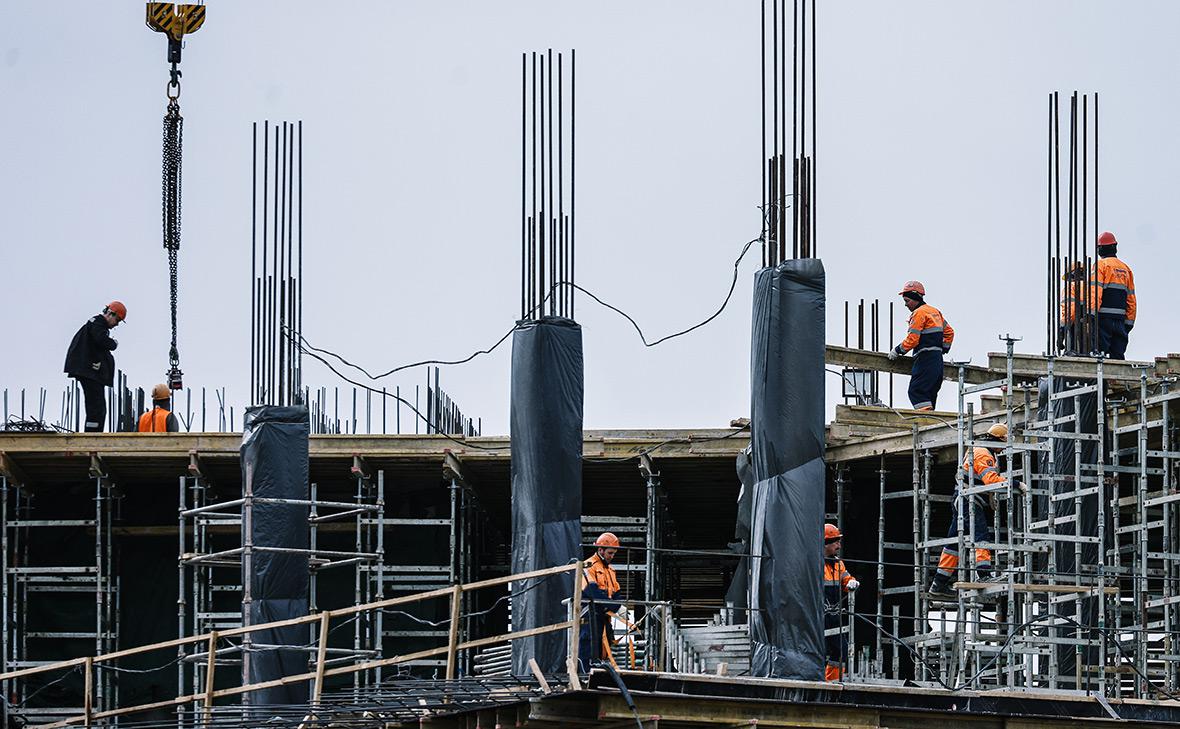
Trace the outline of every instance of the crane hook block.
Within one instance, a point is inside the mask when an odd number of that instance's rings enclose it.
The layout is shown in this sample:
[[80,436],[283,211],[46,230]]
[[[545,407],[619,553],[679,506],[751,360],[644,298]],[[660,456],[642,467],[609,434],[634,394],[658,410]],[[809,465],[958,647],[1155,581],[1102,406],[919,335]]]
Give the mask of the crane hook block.
[[147,2],[146,7],[146,25],[153,30],[166,34],[169,39],[168,61],[175,64],[180,62],[181,42],[184,36],[194,33],[203,25],[206,15],[206,6],[194,4],[177,4],[161,2]]

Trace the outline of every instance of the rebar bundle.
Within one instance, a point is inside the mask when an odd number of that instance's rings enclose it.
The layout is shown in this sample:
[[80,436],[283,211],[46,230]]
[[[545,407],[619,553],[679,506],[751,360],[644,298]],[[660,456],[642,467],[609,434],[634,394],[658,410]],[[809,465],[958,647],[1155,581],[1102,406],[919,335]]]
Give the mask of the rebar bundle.
[[810,258],[816,256],[816,149],[817,145],[816,82],[816,0],[770,0],[770,6],[763,0],[761,7],[762,107],[762,155],[763,266],[773,266],[788,258]]
[[575,276],[575,52],[570,50],[567,70],[563,53],[550,49],[543,53],[522,53],[521,89],[521,321],[545,316],[574,317],[574,286]]

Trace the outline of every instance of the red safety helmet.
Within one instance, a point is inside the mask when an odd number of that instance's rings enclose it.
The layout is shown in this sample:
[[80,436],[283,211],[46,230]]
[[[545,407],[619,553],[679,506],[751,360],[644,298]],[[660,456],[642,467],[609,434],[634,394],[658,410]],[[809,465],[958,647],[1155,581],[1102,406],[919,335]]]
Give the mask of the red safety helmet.
[[920,281],[912,280],[907,282],[906,281],[898,295],[904,295],[912,292],[924,297],[926,293],[924,286]]
[[620,546],[620,542],[617,536],[610,532],[603,532],[594,542],[595,546],[605,548],[617,548]]
[[126,318],[127,310],[124,304],[117,300],[113,300],[104,308],[108,311],[116,315],[120,321],[124,321]]
[[838,527],[830,523],[826,523],[824,526],[824,536],[825,542],[829,542],[839,540],[842,538],[842,534]]
[[1097,240],[1097,245],[1102,246],[1117,245],[1118,241],[1113,233],[1109,231],[1105,231],[1100,234]]

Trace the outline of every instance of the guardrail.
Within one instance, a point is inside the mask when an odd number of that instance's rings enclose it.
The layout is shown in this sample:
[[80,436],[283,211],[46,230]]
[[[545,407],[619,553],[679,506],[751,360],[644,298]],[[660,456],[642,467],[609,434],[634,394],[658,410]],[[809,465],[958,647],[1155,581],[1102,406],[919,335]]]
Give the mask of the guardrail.
[[[578,638],[583,577],[579,563],[522,573],[382,600],[300,617],[171,640],[94,656],[83,657],[0,674],[0,682],[23,677],[82,667],[84,692],[82,714],[42,726],[48,729],[78,725],[89,728],[96,720],[199,702],[207,716],[212,711],[215,699],[246,694],[258,690],[307,681],[314,682],[309,711],[314,712],[322,696],[324,682],[327,677],[351,674],[438,655],[446,655],[446,679],[455,679],[458,651],[558,631],[569,631],[569,658],[567,664],[571,688],[580,688],[577,669]],[[447,645],[406,654],[329,668],[327,654],[330,624],[335,619],[395,606],[442,598],[449,599],[449,625]],[[97,712],[93,711],[93,678],[96,667],[131,656],[202,643],[206,644],[207,664],[205,691],[166,700]],[[465,593],[515,582],[558,575],[566,572],[574,572],[574,582],[569,620],[544,626],[460,642],[458,632],[461,596]],[[219,640],[265,630],[319,622],[319,634],[314,670],[278,679],[214,690],[215,664]]]

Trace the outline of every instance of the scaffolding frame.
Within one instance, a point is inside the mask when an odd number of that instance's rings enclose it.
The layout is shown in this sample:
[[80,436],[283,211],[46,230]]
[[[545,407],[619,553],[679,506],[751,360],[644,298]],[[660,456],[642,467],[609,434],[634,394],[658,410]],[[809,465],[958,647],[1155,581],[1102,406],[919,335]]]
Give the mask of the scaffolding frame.
[[[52,663],[43,656],[43,641],[92,640],[98,653],[116,651],[119,631],[119,595],[112,526],[117,516],[117,496],[114,482],[101,460],[92,453],[89,477],[93,485],[93,519],[35,518],[35,495],[28,485],[12,482],[5,476],[0,476],[0,540],[3,551],[0,604],[3,610],[2,627],[2,660],[5,672]],[[33,596],[63,596],[69,594],[93,594],[93,631],[38,630],[31,618],[31,605],[39,600]],[[58,533],[64,529],[93,530],[93,560],[82,564],[43,564],[40,560],[42,550],[35,547],[36,535]],[[23,679],[16,679],[6,689],[6,699],[12,699],[14,706],[4,705],[7,711],[26,720],[51,721],[81,710],[80,706],[23,706],[40,690]],[[93,707],[113,708],[117,701],[117,672],[99,671],[92,678]]]
[[[990,382],[967,385],[964,363],[959,363],[954,496],[941,493],[932,475],[936,454],[922,445],[915,425],[909,487],[891,483],[883,454],[878,471],[877,597],[873,618],[879,629],[853,649],[849,680],[891,681],[912,678],[922,684],[1033,690],[1081,690],[1118,698],[1170,694],[1180,682],[1180,518],[1176,430],[1171,404],[1180,396],[1173,377],[1159,376],[1143,367],[1134,382],[1123,367],[1113,376],[1101,355],[1092,358],[1092,371],[1080,374],[1074,357],[1064,372],[1055,372],[1055,357],[1045,357],[1039,384],[1014,374],[1014,338],[1006,335],[1006,372]],[[932,601],[926,593],[943,546],[954,543],[960,556],[955,602]],[[975,446],[988,446],[999,458],[1004,482],[987,487],[961,466]],[[886,528],[901,523],[896,505],[911,507],[911,544],[890,541]],[[1000,579],[985,582],[975,573],[975,549],[990,549]],[[849,483],[846,464],[836,465],[836,522],[843,528],[843,494]],[[989,509],[993,540],[974,533],[975,516],[990,495],[996,507]],[[971,397],[999,391],[1001,409],[977,416]],[[982,440],[979,433],[996,421],[1008,425],[1008,440],[1001,444]],[[957,537],[945,538],[938,531],[952,500],[959,518]],[[905,549],[910,548],[912,577],[900,584],[885,577],[899,574]],[[899,615],[903,602],[912,601],[913,617]],[[1092,419],[1084,416],[1086,398],[1094,403]]]
[[[317,580],[323,570],[352,566],[356,572],[353,606],[374,601],[372,586],[382,582],[365,577],[365,573],[380,575],[383,563],[384,507],[384,471],[378,471],[374,480],[354,461],[352,472],[358,479],[353,502],[326,501],[318,498],[318,484],[310,483],[310,499],[259,498],[250,494],[231,500],[218,500],[212,485],[202,474],[194,455],[187,475],[179,477],[178,502],[178,639],[239,629],[243,626],[243,564],[252,553],[265,550],[308,555],[308,615],[319,614]],[[308,507],[308,550],[258,546],[241,542],[242,513],[257,503],[276,503]],[[177,693],[185,693],[187,682],[193,694],[206,691],[209,672],[222,665],[241,666],[251,650],[263,648],[251,644],[248,633],[239,647],[219,650],[214,661],[199,643],[178,646]],[[379,634],[380,611],[355,621],[352,648],[326,648],[328,666],[380,656],[380,646],[373,647],[372,635]],[[351,523],[356,551],[320,549],[318,540],[325,525]],[[309,623],[308,644],[291,648],[307,652],[309,663],[315,663],[321,623]],[[237,548],[215,549],[214,535],[227,532],[235,526]],[[222,609],[226,595],[236,596],[236,611]],[[199,709],[179,707],[177,719],[179,725],[187,720],[183,713]]]

